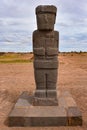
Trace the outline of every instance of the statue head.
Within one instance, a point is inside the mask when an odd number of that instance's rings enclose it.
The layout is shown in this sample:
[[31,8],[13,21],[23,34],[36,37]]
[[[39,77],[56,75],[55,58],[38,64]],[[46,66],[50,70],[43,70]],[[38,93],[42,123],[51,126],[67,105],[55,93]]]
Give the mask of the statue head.
[[37,28],[40,30],[53,30],[54,28],[55,21],[56,17],[57,8],[55,6],[51,5],[43,5],[45,6],[39,5],[41,6],[36,7],[36,12],[37,24]]

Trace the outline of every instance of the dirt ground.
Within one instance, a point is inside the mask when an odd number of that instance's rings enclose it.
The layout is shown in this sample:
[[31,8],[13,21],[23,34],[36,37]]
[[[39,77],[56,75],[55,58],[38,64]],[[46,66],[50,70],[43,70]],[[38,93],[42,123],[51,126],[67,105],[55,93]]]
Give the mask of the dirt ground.
[[6,119],[8,116],[8,115],[15,103],[20,94],[24,91],[29,91],[30,95],[35,90],[35,86],[34,75],[33,64],[32,62],[28,63],[1,63],[0,66],[0,130],[87,130],[87,53],[82,53],[76,54],[78,53],[73,53],[65,54],[67,53],[63,53],[59,55],[59,60],[58,79],[58,89],[62,91],[67,90],[71,93],[81,111],[83,116],[83,126],[81,127],[77,126],[79,127],[24,127],[26,128],[20,127],[14,127],[12,128],[7,126]]

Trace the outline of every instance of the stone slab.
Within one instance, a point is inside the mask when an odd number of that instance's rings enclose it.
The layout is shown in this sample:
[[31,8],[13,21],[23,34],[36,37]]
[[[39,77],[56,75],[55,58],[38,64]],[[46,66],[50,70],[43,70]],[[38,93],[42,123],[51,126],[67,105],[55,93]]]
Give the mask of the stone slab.
[[72,95],[67,91],[61,93],[60,90],[58,94],[59,96],[58,100],[59,102],[59,106],[64,107],[65,108],[67,112],[68,126],[81,126],[82,124],[82,114],[75,101],[72,97]]
[[43,98],[43,99],[35,97],[34,100],[34,102],[33,102],[35,106],[57,106],[58,108],[58,102],[57,98]]
[[[30,95],[26,92],[24,92],[19,98],[13,109],[10,113],[8,117],[8,121],[9,123],[8,125],[12,127],[17,126],[21,127],[36,126],[73,126],[82,125],[82,115],[80,111],[76,105],[73,101],[72,99],[71,101],[71,95],[70,95],[65,92],[65,94],[60,94],[62,93],[58,92],[59,94],[59,102],[58,106],[35,106],[33,100],[34,102],[34,96],[28,96]],[[67,101],[71,103],[67,105],[66,103]],[[62,96],[65,95],[67,96]],[[70,99],[67,98],[69,98],[70,96]],[[61,99],[63,100],[60,100]]]
[[58,107],[42,106],[38,107],[40,106],[32,106],[28,107],[30,106],[27,107],[23,106],[25,107],[19,106],[21,107],[15,107],[12,111],[9,116],[9,126],[27,126],[25,127],[30,126],[66,126],[67,124],[67,119],[66,112],[64,108]]
[[59,105],[67,109],[67,110],[72,107],[77,107],[77,105],[75,101],[72,97],[60,97],[58,98],[59,104]]
[[80,110],[78,110],[80,109],[76,107],[72,107],[70,108],[69,108],[67,112],[68,116],[68,125],[71,126],[79,126],[77,125],[81,126],[82,124],[82,115]]

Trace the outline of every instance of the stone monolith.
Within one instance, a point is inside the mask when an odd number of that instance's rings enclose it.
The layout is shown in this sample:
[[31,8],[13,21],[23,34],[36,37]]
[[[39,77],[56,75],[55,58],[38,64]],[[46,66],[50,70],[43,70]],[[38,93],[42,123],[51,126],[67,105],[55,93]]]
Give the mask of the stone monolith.
[[[56,16],[57,8],[54,6],[38,6],[36,9],[37,27],[37,31],[36,29],[33,33],[33,43],[34,61],[34,70],[36,86],[35,97],[35,99],[39,101],[40,99],[47,101],[43,104],[45,105],[49,105],[49,99],[52,99],[53,102],[50,104],[53,105],[59,103],[54,101],[57,101],[57,93],[56,88],[57,80],[58,58],[58,51],[59,37],[59,33],[58,31],[54,31],[54,27]],[[42,103],[38,104],[41,105],[41,104]]]

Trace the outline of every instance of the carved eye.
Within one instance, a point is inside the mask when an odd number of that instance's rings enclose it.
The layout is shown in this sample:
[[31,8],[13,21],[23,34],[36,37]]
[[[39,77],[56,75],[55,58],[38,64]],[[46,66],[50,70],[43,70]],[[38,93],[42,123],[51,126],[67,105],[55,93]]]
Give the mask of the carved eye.
[[44,14],[38,14],[37,17],[37,21],[40,23],[50,23],[48,22],[53,23],[54,23],[55,19],[55,15],[54,14],[50,14],[44,13],[46,14],[42,13]]

